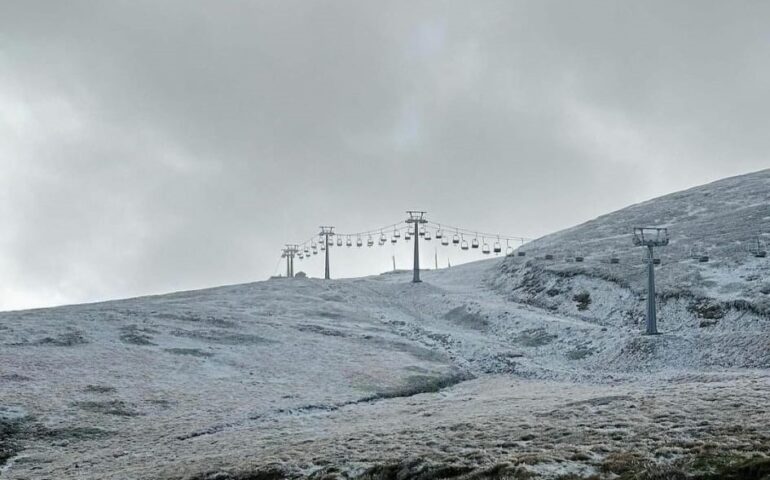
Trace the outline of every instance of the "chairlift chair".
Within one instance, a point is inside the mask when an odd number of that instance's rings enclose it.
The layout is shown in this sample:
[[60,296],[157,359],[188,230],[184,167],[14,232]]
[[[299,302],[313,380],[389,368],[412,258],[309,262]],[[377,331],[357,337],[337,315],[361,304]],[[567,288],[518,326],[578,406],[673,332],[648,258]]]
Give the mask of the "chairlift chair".
[[380,241],[381,244],[385,244],[387,242],[387,238],[385,234],[381,232]]
[[302,252],[301,252],[299,254],[298,252],[298,257],[301,261],[304,257],[304,256]]
[[438,239],[442,239],[443,235],[443,233],[439,226],[435,233],[435,237],[438,241]]
[[421,236],[425,236],[427,231],[425,227],[421,227],[419,230],[419,235]]
[[363,242],[361,237],[359,235],[357,238],[356,245],[357,247],[361,247],[363,246]]
[[493,244],[493,252],[496,254],[498,254],[502,252],[502,250],[501,245],[499,239]]
[[305,247],[304,250],[304,254],[307,256],[309,256],[311,252],[310,251],[309,247]]
[[472,239],[471,247],[475,249],[479,248],[479,242],[477,237],[474,237],[473,241]]
[[398,229],[394,229],[393,237],[397,239],[401,237],[400,231]]
[[372,247],[374,244],[373,238],[370,234],[367,241],[367,245],[368,247]]
[[325,251],[326,250],[326,246],[325,242],[324,242],[320,244],[320,249],[321,251]]
[[343,246],[343,242],[342,238],[338,236],[336,243],[338,247],[339,247]]
[[452,239],[452,243],[455,245],[461,244],[460,243],[460,238],[458,234],[455,234]]
[[411,233],[408,229],[405,233],[404,238],[407,242],[408,241],[411,239]]
[[352,245],[352,241],[349,235],[346,240],[346,245],[347,247],[351,247]]
[[441,240],[441,245],[444,246],[448,246],[449,244],[449,238],[447,237],[442,237]]
[[432,237],[431,232],[426,230],[424,233],[424,240],[429,241],[433,238]]
[[394,236],[391,237],[391,242],[392,244],[396,244],[397,242],[397,238]]
[[483,245],[482,246],[482,253],[486,255],[486,254],[490,254],[491,252],[489,244],[484,241]]
[[749,252],[756,258],[767,258],[767,246],[765,242],[761,240],[758,234],[755,239],[751,244],[749,248]]
[[463,237],[460,244],[461,249],[463,250],[467,250],[469,249],[469,245],[468,245],[467,241],[463,240],[465,239]]
[[313,255],[317,255],[318,254],[318,250],[316,246],[314,246],[316,245],[312,246],[311,250]]

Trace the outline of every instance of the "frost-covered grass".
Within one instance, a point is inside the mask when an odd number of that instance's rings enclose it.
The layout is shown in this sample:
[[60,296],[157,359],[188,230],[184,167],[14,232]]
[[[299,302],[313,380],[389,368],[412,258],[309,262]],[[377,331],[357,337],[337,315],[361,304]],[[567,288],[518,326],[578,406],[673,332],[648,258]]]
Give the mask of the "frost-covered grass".
[[[660,336],[643,336],[642,264],[607,264],[591,259],[619,240],[617,229],[627,223],[667,223],[690,235],[681,225],[704,225],[708,214],[737,225],[738,219],[720,213],[728,206],[766,223],[770,215],[756,199],[770,174],[763,172],[744,180],[746,208],[734,200],[735,182],[665,200],[654,219],[620,214],[553,237],[574,246],[583,245],[584,264],[537,259],[551,246],[549,237],[532,245],[527,257],[501,258],[423,274],[424,284],[411,285],[409,272],[338,281],[275,279],[267,282],[113,302],[0,314],[0,478],[113,479],[272,479],[284,477],[403,479],[410,478],[763,478],[770,453],[770,325],[763,312],[767,266],[758,259],[733,257],[703,265],[685,259],[660,266]],[[589,248],[598,231],[607,237]],[[630,247],[621,259],[639,254]],[[728,230],[717,227],[713,239]]]

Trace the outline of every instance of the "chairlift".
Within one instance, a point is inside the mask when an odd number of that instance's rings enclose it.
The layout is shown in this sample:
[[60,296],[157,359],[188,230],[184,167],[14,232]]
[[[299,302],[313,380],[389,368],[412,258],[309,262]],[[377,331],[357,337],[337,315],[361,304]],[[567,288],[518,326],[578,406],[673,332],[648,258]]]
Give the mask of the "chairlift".
[[338,236],[336,241],[336,245],[339,247],[343,246],[343,242],[342,238]]
[[298,252],[298,257],[301,261],[304,257],[304,254],[301,252],[299,254]]
[[759,258],[767,258],[767,246],[765,242],[761,240],[760,236],[758,234],[755,239],[749,247],[749,251],[754,257]]
[[325,251],[326,250],[326,246],[325,242],[324,242],[320,244],[320,249],[321,251]]
[[421,227],[419,230],[419,235],[421,236],[425,236],[427,231],[425,227]]
[[397,238],[394,236],[391,237],[391,242],[392,244],[396,244],[397,242]]
[[460,244],[460,236],[457,234],[455,234],[452,239],[452,241],[453,245],[457,245]]
[[404,238],[407,242],[408,241],[411,239],[411,232],[409,229],[405,232]]
[[479,248],[479,242],[477,237],[474,237],[473,241],[472,239],[471,247],[475,249]]
[[438,241],[438,239],[442,239],[443,235],[443,232],[439,226],[435,233],[435,237]]
[[368,247],[372,247],[374,244],[374,243],[373,239],[371,235],[368,236],[367,245]]
[[432,236],[430,231],[426,230],[424,233],[424,240],[429,241],[432,239]]
[[398,229],[394,229],[393,238],[395,238],[397,239],[401,237],[400,231]]
[[346,240],[346,245],[347,247],[351,247],[352,245],[352,241],[349,235]]
[[484,241],[483,245],[482,246],[482,253],[486,255],[486,254],[490,254],[491,252],[489,244]]
[[502,252],[501,243],[500,245],[499,236],[497,240],[497,241],[494,242],[493,246],[493,250],[495,254],[498,254]]
[[361,237],[359,235],[357,238],[356,245],[357,247],[361,247],[363,246],[363,242]]
[[318,250],[316,246],[314,244],[311,249],[313,255],[317,255],[318,254]]
[[449,244],[449,238],[447,237],[442,237],[441,240],[441,245],[444,246],[448,246]]
[[309,247],[305,247],[304,250],[304,254],[307,256],[309,256],[311,252],[310,251]]
[[282,252],[281,257],[282,258],[286,258],[286,256],[287,256],[285,252]]
[[387,238],[385,234],[381,232],[380,241],[381,244],[385,244],[387,242]]
[[463,237],[460,244],[461,249],[463,250],[467,250],[469,249],[469,245],[468,245],[467,241],[463,240],[465,239]]

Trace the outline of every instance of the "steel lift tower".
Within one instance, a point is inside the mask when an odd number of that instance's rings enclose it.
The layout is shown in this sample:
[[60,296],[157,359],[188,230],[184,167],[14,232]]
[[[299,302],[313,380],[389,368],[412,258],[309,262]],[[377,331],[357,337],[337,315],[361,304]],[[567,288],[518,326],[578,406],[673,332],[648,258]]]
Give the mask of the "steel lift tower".
[[420,277],[419,248],[420,226],[428,222],[424,215],[428,212],[422,211],[406,211],[409,217],[406,221],[407,224],[414,224],[414,256],[413,279],[412,283],[421,283]]
[[655,262],[654,251],[654,247],[668,246],[669,242],[668,233],[666,228],[649,227],[634,227],[633,238],[634,245],[639,246],[647,247],[647,256],[645,260],[648,268],[648,296],[646,318],[646,334],[650,335],[654,335],[658,334],[657,327],[657,320],[655,296],[655,279],[654,268]]
[[325,279],[328,280],[330,279],[330,267],[329,252],[331,244],[330,241],[330,237],[335,235],[333,229],[336,227],[330,226],[320,226],[321,231],[319,235],[323,238],[325,254]]
[[283,249],[282,257],[283,256],[287,259],[287,278],[294,278],[294,259],[295,255],[299,252],[299,246],[294,244],[286,244],[286,248]]

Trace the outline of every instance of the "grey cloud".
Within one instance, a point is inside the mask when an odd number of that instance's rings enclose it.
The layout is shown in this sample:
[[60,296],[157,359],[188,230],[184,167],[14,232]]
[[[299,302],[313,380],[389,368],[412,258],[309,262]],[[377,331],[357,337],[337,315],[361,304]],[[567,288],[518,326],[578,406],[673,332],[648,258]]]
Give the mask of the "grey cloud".
[[[333,222],[345,230],[375,226],[397,220],[407,207],[424,207],[438,220],[533,237],[658,194],[729,175],[767,167],[770,57],[766,2],[483,1],[467,2],[250,1],[84,2],[7,1],[0,3],[0,182],[4,231],[0,235],[0,308],[104,298],[259,279],[275,272],[277,249],[286,241],[306,237],[321,223]],[[389,262],[381,258],[337,261],[339,274],[376,272]]]

